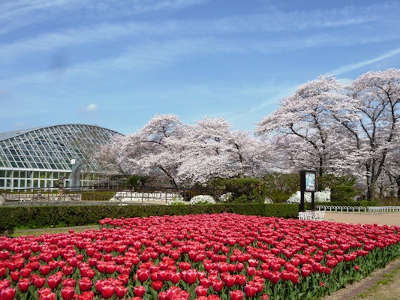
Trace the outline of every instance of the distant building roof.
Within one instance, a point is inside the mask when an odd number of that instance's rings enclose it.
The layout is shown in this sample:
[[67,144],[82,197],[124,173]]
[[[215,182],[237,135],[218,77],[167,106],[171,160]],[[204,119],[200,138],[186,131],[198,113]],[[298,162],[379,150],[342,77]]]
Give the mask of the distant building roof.
[[86,126],[95,127],[103,129],[114,132],[115,133],[121,135],[119,132],[105,128],[95,125],[84,124],[80,124],[76,123],[78,124],[60,124],[56,125],[46,126],[39,127],[26,129],[11,131],[4,132],[0,132],[0,141],[18,136],[29,132],[32,131],[48,128],[60,126]]
[[95,152],[99,150],[102,145],[112,142],[113,136],[122,135],[115,131],[94,125],[80,124],[64,124],[62,125],[57,125],[20,130],[0,133],[0,168],[10,168],[25,169],[68,170],[72,169],[70,163],[72,159],[79,159],[87,161],[87,167],[93,171],[98,170],[100,166],[95,157]]

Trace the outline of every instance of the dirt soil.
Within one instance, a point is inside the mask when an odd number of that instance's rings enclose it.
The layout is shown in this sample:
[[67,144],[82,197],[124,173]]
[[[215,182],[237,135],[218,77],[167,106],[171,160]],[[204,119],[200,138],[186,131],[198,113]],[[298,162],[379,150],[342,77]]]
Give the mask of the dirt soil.
[[360,224],[366,224],[393,225],[400,226],[400,213],[346,213],[326,212],[325,216],[325,220],[329,221],[349,223]]

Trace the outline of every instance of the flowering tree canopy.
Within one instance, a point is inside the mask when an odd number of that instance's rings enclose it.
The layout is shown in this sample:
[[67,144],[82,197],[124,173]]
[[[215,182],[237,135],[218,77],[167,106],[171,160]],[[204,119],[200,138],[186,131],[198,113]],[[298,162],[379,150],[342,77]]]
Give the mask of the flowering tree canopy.
[[269,166],[268,145],[256,139],[246,132],[233,131],[230,124],[219,118],[201,120],[192,126],[181,123],[175,115],[160,115],[154,117],[144,128],[133,134],[120,138],[110,145],[105,146],[100,153],[104,162],[108,162],[110,167],[117,170],[121,169],[124,174],[135,173],[153,176],[163,176],[168,179],[173,186],[188,186],[198,183],[203,183],[212,178],[218,177],[255,176],[264,174]]
[[281,169],[296,170],[303,168],[314,168],[321,175],[325,173],[340,175],[348,174],[357,177],[365,186],[367,198],[372,199],[376,184],[397,185],[400,190],[399,148],[400,144],[400,70],[388,70],[380,72],[370,72],[362,75],[347,86],[341,83],[333,77],[320,77],[301,86],[291,95],[283,99],[279,108],[260,122],[257,127],[255,133],[260,139],[253,136],[248,132],[232,130],[231,125],[222,118],[206,118],[193,125],[184,124],[174,115],[157,115],[142,129],[130,135],[118,138],[110,145],[105,146],[98,155],[106,166],[115,171],[126,174],[136,173],[167,178],[176,187],[203,183],[212,178],[220,177],[224,178],[250,176],[261,176],[270,171]]
[[400,115],[400,70],[389,70],[380,72],[369,72],[356,79],[348,89],[348,93],[349,97],[344,97],[343,101],[348,103],[353,106],[356,117],[349,118],[338,115],[337,119],[347,132],[346,139],[350,141],[350,145],[352,150],[349,154],[349,158],[356,156],[362,170],[362,174],[365,178],[367,190],[367,198],[371,199],[373,195],[375,184],[384,171],[390,149],[398,147],[398,139]]
[[400,97],[400,70],[387,70],[380,72],[370,72],[362,75],[354,81],[351,85],[346,87],[340,84],[333,77],[321,77],[298,88],[294,94],[282,100],[281,105],[276,111],[262,120],[256,130],[256,134],[274,139],[276,147],[284,152],[296,168],[316,168],[321,176],[323,172],[336,173],[350,173],[364,179],[368,200],[373,197],[374,188],[378,180],[385,170],[391,170],[392,178],[396,178],[393,172],[398,173],[394,163],[397,149],[399,145]]
[[335,122],[331,115],[336,103],[341,96],[340,92],[343,88],[333,77],[321,77],[316,80],[299,87],[294,94],[282,100],[278,110],[264,118],[258,125],[256,130],[256,134],[262,136],[280,136],[280,139],[274,139],[279,143],[281,149],[287,151],[288,158],[298,167],[312,167],[317,169],[321,176],[324,171],[334,169],[338,167],[334,165],[334,161],[337,161],[337,152],[333,151],[337,144]]

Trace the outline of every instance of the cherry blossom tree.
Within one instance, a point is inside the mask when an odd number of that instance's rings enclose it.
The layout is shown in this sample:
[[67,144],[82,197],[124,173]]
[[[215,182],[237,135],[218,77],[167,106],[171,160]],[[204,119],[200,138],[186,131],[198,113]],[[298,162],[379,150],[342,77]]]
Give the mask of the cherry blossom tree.
[[[391,191],[391,196],[394,196],[396,194],[397,198],[400,199],[400,126],[397,126],[397,131],[395,135],[394,142],[388,150],[387,160],[384,167],[384,174],[386,175],[389,187]],[[397,193],[394,192],[397,190]]]
[[268,145],[245,132],[233,131],[230,124],[219,118],[212,119],[208,118],[202,120],[191,126],[183,124],[175,115],[161,115],[153,118],[144,128],[133,134],[120,138],[110,145],[104,147],[100,153],[104,161],[116,170],[120,170],[123,174],[130,173],[141,174],[156,177],[161,175],[169,181],[176,188],[183,187],[206,182],[210,179],[217,177],[225,178],[242,176],[262,176],[271,165]]
[[333,151],[339,141],[336,137],[336,123],[331,114],[331,108],[339,101],[343,87],[332,77],[321,77],[316,80],[309,82],[299,87],[294,94],[282,100],[279,108],[273,113],[264,118],[258,125],[256,129],[256,135],[267,137],[281,137],[280,139],[276,139],[277,145],[281,151],[285,151],[288,158],[297,168],[315,168],[321,176],[326,171],[338,170],[340,166],[334,164],[335,161],[341,161],[336,155],[340,152]]
[[198,122],[189,131],[190,133],[186,136],[185,141],[186,146],[179,170],[179,175],[182,181],[193,183],[203,183],[213,178],[219,177],[223,178],[253,176],[262,176],[271,167],[269,145],[253,137],[247,132],[233,131],[230,124],[221,118],[211,119],[207,118]]
[[347,103],[347,107],[353,107],[353,112],[356,116],[350,114],[336,113],[333,114],[336,120],[347,132],[345,138],[350,141],[350,148],[352,148],[348,155],[348,159],[352,158],[358,162],[363,171],[360,173],[364,176],[367,191],[366,193],[367,199],[372,199],[374,195],[374,190],[377,181],[384,171],[390,149],[395,145],[399,146],[396,137],[398,130],[400,118],[400,70],[394,70],[390,69],[382,72],[369,72],[356,79],[348,89],[348,94],[343,97],[342,103]]
[[129,175],[133,173],[135,168],[132,168],[131,161],[129,161],[129,157],[128,153],[133,150],[128,148],[129,145],[128,140],[133,145],[137,144],[133,142],[132,139],[125,136],[121,136],[117,135],[119,136],[114,136],[111,143],[102,146],[99,150],[95,155],[95,158],[99,163],[102,169],[111,174],[116,174]]
[[388,70],[380,72],[369,72],[362,75],[346,88],[331,77],[321,77],[298,88],[294,94],[282,100],[281,105],[276,111],[262,120],[256,130],[256,134],[266,137],[274,137],[277,148],[284,153],[296,168],[312,167],[317,169],[321,176],[324,172],[345,174],[350,172],[364,182],[367,199],[372,199],[374,195],[374,189],[380,176],[385,172],[396,170],[394,162],[396,153],[389,150],[399,148],[399,143],[397,139],[400,116],[400,70]]

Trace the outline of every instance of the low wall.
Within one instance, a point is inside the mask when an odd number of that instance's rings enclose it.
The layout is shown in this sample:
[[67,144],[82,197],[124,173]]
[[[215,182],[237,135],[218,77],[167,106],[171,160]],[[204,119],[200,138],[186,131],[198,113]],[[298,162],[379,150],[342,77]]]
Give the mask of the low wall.
[[30,202],[53,201],[81,201],[83,196],[79,193],[73,194],[57,194],[51,193],[41,194],[15,193],[17,194],[11,193],[3,193],[2,196],[5,202]]

